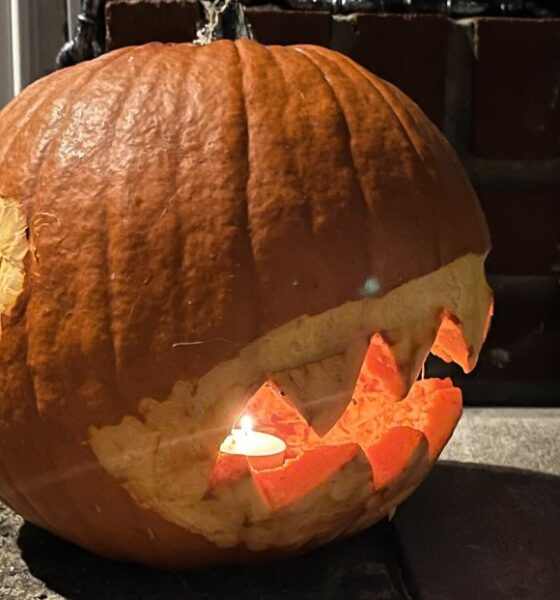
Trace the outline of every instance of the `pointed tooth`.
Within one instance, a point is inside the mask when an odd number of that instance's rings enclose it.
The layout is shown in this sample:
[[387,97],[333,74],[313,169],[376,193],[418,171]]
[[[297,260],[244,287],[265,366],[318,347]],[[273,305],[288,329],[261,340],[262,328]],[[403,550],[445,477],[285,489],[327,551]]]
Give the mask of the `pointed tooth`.
[[435,312],[429,317],[425,316],[423,319],[404,327],[385,332],[384,337],[397,366],[401,382],[401,386],[396,399],[405,398],[411,387],[418,378],[423,365],[433,345],[439,325],[439,315]]
[[244,411],[253,417],[255,425],[255,429],[278,436],[287,444],[286,458],[290,458],[296,455],[305,447],[318,441],[318,437],[288,395],[275,384],[270,381],[260,387],[247,404]]
[[431,351],[434,355],[449,363],[454,362],[460,366],[464,372],[469,372],[473,366],[471,363],[469,348],[465,339],[461,323],[458,318],[444,311],[440,327],[435,341]]
[[435,355],[447,362],[453,361],[461,367],[465,373],[471,372],[476,365],[479,353],[488,331],[493,309],[492,295],[488,287],[481,292],[477,301],[468,306],[459,305],[454,315],[448,311],[442,311],[441,322],[437,336],[431,351]]
[[253,471],[253,477],[263,497],[272,510],[279,510],[291,505],[331,479],[334,474],[354,459],[360,451],[359,445],[353,443],[339,445],[324,445],[308,450],[292,461],[286,463],[282,469],[276,469],[265,471]]
[[365,393],[371,393],[375,392],[386,393],[390,396],[398,398],[404,394],[405,387],[399,366],[397,363],[394,352],[389,344],[381,334],[375,333],[372,337],[369,346],[360,374],[360,392]]
[[460,304],[454,314],[458,318],[460,327],[469,352],[469,363],[467,372],[470,372],[476,365],[481,348],[486,338],[489,329],[491,318],[493,314],[493,292],[484,280],[478,287],[476,292],[470,299],[468,304],[464,303]]
[[323,435],[334,426],[343,413],[351,399],[368,347],[367,339],[363,339],[346,348],[344,352],[324,358],[324,359],[285,371],[273,373],[270,377],[294,403],[308,422],[319,435]]
[[431,461],[435,461],[450,438],[460,418],[462,411],[462,397],[461,390],[453,386],[451,379],[440,379],[432,378],[415,383],[406,399],[401,402],[397,403],[394,418],[394,424],[402,426],[411,427],[420,431],[426,436],[429,446],[429,456]]
[[374,489],[378,490],[389,487],[412,464],[416,461],[420,455],[426,455],[428,451],[428,443],[423,433],[410,427],[402,426],[390,428],[377,443],[367,450],[366,455],[372,467]]

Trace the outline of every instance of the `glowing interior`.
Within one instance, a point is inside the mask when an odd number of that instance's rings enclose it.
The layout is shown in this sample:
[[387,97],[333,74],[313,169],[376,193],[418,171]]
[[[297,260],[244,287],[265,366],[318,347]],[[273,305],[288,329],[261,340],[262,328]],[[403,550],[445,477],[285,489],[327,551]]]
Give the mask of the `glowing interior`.
[[[326,434],[321,436],[312,428],[284,391],[272,380],[267,381],[249,400],[242,413],[251,415],[255,430],[275,435],[286,443],[286,459],[282,467],[256,470],[245,457],[220,453],[211,474],[208,492],[209,496],[247,474],[251,475],[264,503],[273,511],[286,508],[318,487],[362,452],[371,465],[372,483],[374,490],[386,489],[420,455],[425,454],[430,463],[436,460],[452,433],[460,417],[462,408],[461,390],[453,386],[451,379],[424,379],[415,381],[406,397],[402,398],[403,383],[400,370],[389,345],[380,334],[373,334],[352,398],[342,416]],[[445,360],[452,360],[467,367],[469,351],[458,322],[449,314],[443,312],[441,326],[431,351]]]

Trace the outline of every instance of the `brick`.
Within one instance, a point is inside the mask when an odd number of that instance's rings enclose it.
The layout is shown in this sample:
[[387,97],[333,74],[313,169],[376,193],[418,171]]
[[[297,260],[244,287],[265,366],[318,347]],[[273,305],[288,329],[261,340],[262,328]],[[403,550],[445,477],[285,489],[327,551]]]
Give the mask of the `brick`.
[[538,20],[488,18],[475,20],[473,24],[473,33],[475,61],[473,76],[473,120],[471,146],[473,153],[482,157],[510,159],[543,159],[560,156],[560,19]]
[[438,126],[442,127],[444,114],[447,50],[450,22],[445,17],[422,15],[392,15],[358,14],[349,18],[354,27],[355,35],[348,54],[359,63],[377,75],[393,83],[418,103],[423,110]]
[[504,187],[478,189],[480,199],[489,224],[493,248],[486,265],[490,273],[514,275],[551,275],[560,273],[560,186],[551,188],[537,187],[524,189],[519,187],[508,188]]
[[153,41],[170,42],[190,42],[195,38],[199,13],[197,3],[193,0],[108,0],[106,6],[106,33],[107,49],[111,50],[121,47],[141,44]]
[[329,12],[313,11],[309,12],[303,11],[283,10],[270,7],[256,7],[245,9],[252,27],[255,37],[260,43],[270,45],[311,44],[330,47],[332,17]]

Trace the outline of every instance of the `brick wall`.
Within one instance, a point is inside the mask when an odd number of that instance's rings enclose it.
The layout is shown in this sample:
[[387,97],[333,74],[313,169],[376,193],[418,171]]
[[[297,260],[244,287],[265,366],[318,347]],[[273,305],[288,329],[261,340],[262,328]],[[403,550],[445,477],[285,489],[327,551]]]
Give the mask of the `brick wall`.
[[[247,9],[256,38],[264,44],[314,43],[341,51],[380,76],[392,82],[412,97],[441,129],[457,149],[477,189],[491,229],[494,248],[488,262],[489,277],[496,292],[496,317],[475,377],[466,380],[468,400],[474,403],[486,402],[560,404],[560,144],[560,19],[523,19],[487,18],[452,20],[436,15],[357,14],[341,16],[323,12],[292,11],[263,6]],[[188,0],[108,0],[106,11],[108,48],[153,40],[172,41],[191,41],[196,33],[197,6]],[[433,364],[432,371],[442,372],[442,365]]]

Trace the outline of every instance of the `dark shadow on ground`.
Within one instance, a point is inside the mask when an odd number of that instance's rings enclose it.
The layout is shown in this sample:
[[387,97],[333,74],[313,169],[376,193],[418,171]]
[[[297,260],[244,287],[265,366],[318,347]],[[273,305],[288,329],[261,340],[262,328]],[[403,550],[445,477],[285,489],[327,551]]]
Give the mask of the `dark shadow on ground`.
[[560,596],[560,477],[513,469],[456,463],[440,463],[428,479],[399,510],[394,522],[401,545],[401,558],[409,589],[416,600],[557,600]]
[[385,522],[356,537],[331,545],[294,560],[281,563],[253,566],[223,567],[188,573],[183,573],[151,569],[102,559],[27,523],[21,527],[18,540],[23,559],[32,575],[44,582],[49,589],[70,600],[191,600],[235,599],[244,600],[304,600],[332,600],[341,598],[354,599],[405,600],[409,596],[403,592],[396,555],[397,545],[392,527]]

